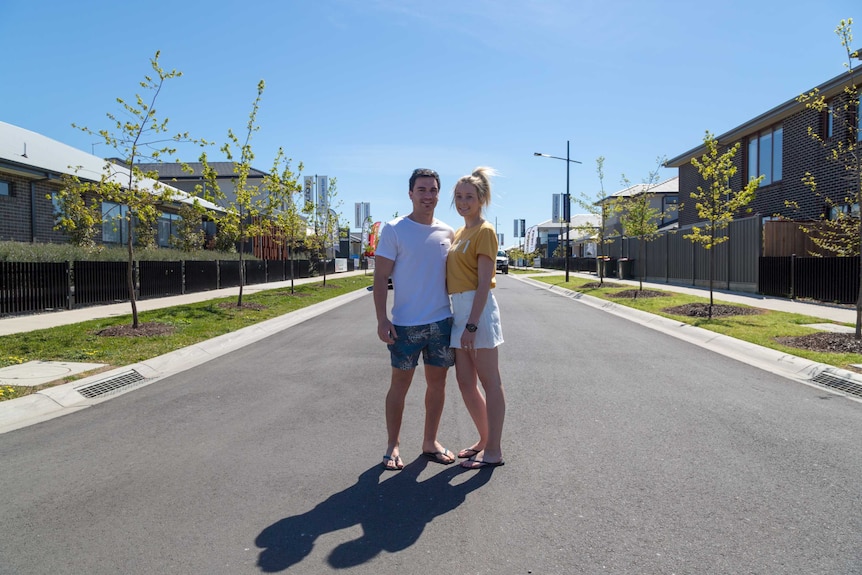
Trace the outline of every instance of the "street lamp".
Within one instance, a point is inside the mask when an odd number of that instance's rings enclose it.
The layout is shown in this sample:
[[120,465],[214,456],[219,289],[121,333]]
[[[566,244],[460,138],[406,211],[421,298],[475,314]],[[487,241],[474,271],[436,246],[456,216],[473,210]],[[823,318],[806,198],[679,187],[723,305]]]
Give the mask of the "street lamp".
[[564,248],[565,270],[565,281],[569,282],[569,235],[570,213],[570,186],[569,167],[570,163],[574,163],[581,164],[582,162],[570,159],[569,155],[570,149],[570,141],[567,139],[567,156],[564,158],[536,152],[535,151],[534,156],[544,157],[566,161],[566,188],[565,199],[563,209],[563,219],[566,224],[565,249]]

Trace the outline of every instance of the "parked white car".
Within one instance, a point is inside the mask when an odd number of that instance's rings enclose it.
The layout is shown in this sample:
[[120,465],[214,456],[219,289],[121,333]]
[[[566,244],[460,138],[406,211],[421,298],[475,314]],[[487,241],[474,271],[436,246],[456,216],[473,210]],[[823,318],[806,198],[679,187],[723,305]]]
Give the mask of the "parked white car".
[[502,250],[498,250],[496,258],[496,269],[498,273],[508,274],[509,268],[509,260],[507,254]]

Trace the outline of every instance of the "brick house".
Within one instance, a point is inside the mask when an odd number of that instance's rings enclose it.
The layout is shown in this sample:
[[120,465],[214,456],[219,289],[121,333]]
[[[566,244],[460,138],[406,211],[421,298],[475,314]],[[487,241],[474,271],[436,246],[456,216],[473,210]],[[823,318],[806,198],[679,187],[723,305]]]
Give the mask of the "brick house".
[[[34,132],[0,121],[0,241],[13,241],[35,243],[63,243],[69,240],[64,232],[55,230],[55,206],[52,198],[61,188],[63,174],[76,174],[82,180],[99,181],[107,161]],[[158,223],[157,242],[162,246],[168,246],[178,218],[177,212],[181,203],[191,203],[192,197],[176,188],[175,201],[170,205],[161,206],[163,211]],[[102,211],[105,221],[96,239],[106,244],[123,244],[128,233],[123,226],[117,227],[111,220],[112,216],[123,212],[124,206],[102,202]],[[128,170],[116,164],[112,169],[121,182],[128,175]],[[220,210],[217,205],[201,202],[209,210]]]
[[[814,220],[829,216],[826,202],[802,183],[803,176],[808,172],[815,177],[818,191],[849,210],[859,209],[843,200],[849,195],[855,196],[852,179],[848,180],[844,164],[828,157],[838,142],[854,139],[858,143],[862,138],[860,123],[862,119],[858,103],[847,107],[848,97],[844,90],[849,86],[862,84],[862,68],[857,67],[823,83],[816,88],[825,99],[828,109],[822,112],[807,108],[794,98],[756,117],[717,137],[720,153],[736,143],[742,144],[733,161],[738,170],[731,183],[732,190],[739,190],[751,178],[761,175],[765,177],[749,207],[752,213],[764,218],[781,217],[796,220]],[[691,158],[699,158],[706,152],[703,144],[667,161],[665,166],[679,169],[679,227],[686,227],[697,223],[699,218],[694,206],[687,207],[692,194],[705,182],[691,162]],[[826,147],[814,140],[808,132],[809,127],[825,141]],[[795,201],[800,209],[786,207],[785,200]]]

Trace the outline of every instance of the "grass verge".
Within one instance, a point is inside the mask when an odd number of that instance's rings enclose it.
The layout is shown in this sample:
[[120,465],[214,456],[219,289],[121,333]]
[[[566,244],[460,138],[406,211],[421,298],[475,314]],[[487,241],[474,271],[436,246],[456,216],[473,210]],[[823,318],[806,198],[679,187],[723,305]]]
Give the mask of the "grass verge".
[[[761,313],[754,315],[719,317],[712,320],[668,313],[665,309],[692,303],[709,303],[708,298],[666,291],[651,286],[650,291],[659,291],[663,293],[662,297],[628,298],[612,297],[617,293],[637,286],[617,284],[621,287],[583,287],[597,282],[597,278],[588,279],[571,276],[568,283],[562,275],[544,276],[539,275],[534,279],[548,284],[555,285],[608,301],[671,319],[765,347],[821,363],[858,372],[851,364],[862,364],[862,354],[818,352],[780,344],[774,339],[778,337],[807,335],[818,331],[804,326],[808,324],[831,323],[821,318],[785,312],[761,309]],[[752,307],[736,303],[725,302],[715,298],[713,302],[742,307]],[[614,280],[604,280],[610,283]]]
[[[292,295],[289,287],[243,294],[243,308],[236,308],[236,296],[143,312],[139,314],[139,322],[168,324],[174,328],[171,334],[140,337],[101,337],[98,332],[112,326],[131,324],[131,315],[97,319],[81,323],[0,337],[0,367],[36,360],[101,363],[109,365],[105,370],[139,362],[315,304],[372,285],[373,276],[358,275],[334,279],[328,277],[324,288],[322,282],[296,285]],[[22,396],[47,387],[71,381],[95,373],[91,372],[34,387],[3,386],[0,401]]]

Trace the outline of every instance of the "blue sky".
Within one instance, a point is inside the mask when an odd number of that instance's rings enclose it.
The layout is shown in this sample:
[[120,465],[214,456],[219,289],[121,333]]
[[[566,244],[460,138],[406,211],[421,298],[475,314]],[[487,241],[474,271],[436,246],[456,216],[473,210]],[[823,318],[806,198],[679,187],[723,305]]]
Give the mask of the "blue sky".
[[[658,157],[674,157],[700,144],[706,129],[718,135],[843,72],[846,57],[833,30],[842,18],[855,17],[858,47],[862,46],[862,15],[859,0],[724,0],[717,2],[623,0],[362,0],[186,1],[134,3],[93,0],[63,1],[4,0],[0,9],[0,42],[4,55],[4,88],[0,93],[0,119],[98,155],[110,155],[96,139],[71,127],[72,122],[97,129],[112,127],[105,114],[118,111],[115,98],[133,99],[157,49],[163,68],[183,71],[183,77],[167,82],[156,106],[160,116],[170,118],[170,130],[224,143],[228,128],[243,133],[259,79],[266,83],[253,142],[256,169],[268,170],[280,145],[295,164],[304,162],[304,175],[324,174],[337,178],[342,217],[353,228],[354,202],[370,202],[375,221],[409,213],[408,176],[416,166],[437,169],[443,181],[438,217],[457,228],[462,220],[449,205],[455,179],[482,164],[496,168],[493,203],[486,215],[504,235],[506,245],[513,245],[513,219],[524,218],[528,227],[551,218],[551,194],[565,192],[566,162],[533,156],[533,151],[565,157],[567,140],[571,141],[571,157],[584,163],[570,165],[571,195],[596,197],[600,189],[595,159],[605,156],[605,192],[622,189],[621,175],[638,184],[656,168]],[[188,148],[182,159],[195,162],[199,151]],[[676,170],[660,169],[661,180],[676,175]]]

